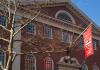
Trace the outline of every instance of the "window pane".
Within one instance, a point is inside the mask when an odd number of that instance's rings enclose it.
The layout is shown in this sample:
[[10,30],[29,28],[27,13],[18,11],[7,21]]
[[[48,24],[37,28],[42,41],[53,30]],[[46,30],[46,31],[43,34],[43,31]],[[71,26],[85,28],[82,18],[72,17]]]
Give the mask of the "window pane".
[[62,41],[66,43],[70,42],[69,41],[69,34],[66,32],[62,32]]
[[93,44],[94,50],[97,50],[97,40],[93,39]]
[[58,14],[57,18],[62,20],[65,21],[72,21],[70,17],[65,13],[62,13]]
[[85,50],[84,49],[84,42],[82,38],[80,41],[80,45],[79,45],[81,49]]
[[[4,53],[2,52],[0,52],[0,62],[3,66],[4,64]],[[3,70],[1,68],[0,66],[0,70]]]
[[52,28],[49,26],[45,25],[44,30],[44,35],[49,38],[52,38]]
[[85,64],[82,65],[82,70],[88,70],[88,66]]
[[36,65],[34,57],[32,54],[28,54],[27,56],[26,54],[25,61],[25,70],[35,70],[35,63]]
[[46,57],[44,63],[45,64],[44,67],[45,65],[45,70],[53,70],[53,61],[50,57]]
[[0,25],[6,26],[6,17],[4,16],[0,16]]
[[27,32],[35,34],[36,30],[36,25],[31,23],[30,22],[27,26]]
[[95,64],[94,63],[93,70],[99,70],[99,67]]

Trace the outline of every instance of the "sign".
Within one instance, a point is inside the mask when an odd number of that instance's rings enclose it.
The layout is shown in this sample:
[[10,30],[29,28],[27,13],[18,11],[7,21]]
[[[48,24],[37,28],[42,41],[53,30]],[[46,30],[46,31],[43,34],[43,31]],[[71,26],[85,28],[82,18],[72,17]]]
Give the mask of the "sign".
[[92,39],[92,26],[91,26],[84,32],[83,36],[84,40],[84,48],[85,54],[85,58],[87,58],[92,55],[94,54],[93,46]]

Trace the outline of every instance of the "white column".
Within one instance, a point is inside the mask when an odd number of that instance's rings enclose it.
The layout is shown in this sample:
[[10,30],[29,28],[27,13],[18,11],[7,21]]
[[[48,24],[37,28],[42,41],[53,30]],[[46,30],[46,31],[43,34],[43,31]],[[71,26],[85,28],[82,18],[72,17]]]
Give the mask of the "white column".
[[[12,65],[12,70],[20,70],[20,56],[22,55],[18,55],[18,57],[17,55]],[[13,48],[14,52],[19,53],[21,52],[21,41],[15,41],[13,44]],[[20,30],[14,38],[14,40],[21,40],[21,32]],[[15,31],[19,29],[21,26],[17,27],[14,29]],[[15,25],[20,25],[16,23]]]

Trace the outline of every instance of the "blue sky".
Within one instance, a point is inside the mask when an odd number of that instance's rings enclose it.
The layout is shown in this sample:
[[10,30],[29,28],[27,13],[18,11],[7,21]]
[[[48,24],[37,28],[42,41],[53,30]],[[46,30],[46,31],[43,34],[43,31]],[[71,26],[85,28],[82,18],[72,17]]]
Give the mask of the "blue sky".
[[99,25],[100,28],[100,0],[71,0],[85,13],[88,17],[89,15],[89,19],[90,18],[98,25]]

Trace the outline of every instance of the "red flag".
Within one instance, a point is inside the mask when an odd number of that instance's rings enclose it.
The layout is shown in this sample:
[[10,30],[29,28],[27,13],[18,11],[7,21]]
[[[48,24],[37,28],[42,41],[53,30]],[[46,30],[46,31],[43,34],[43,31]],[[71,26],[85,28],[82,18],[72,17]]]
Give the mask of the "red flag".
[[85,58],[87,58],[92,55],[94,54],[93,46],[92,41],[92,26],[91,26],[84,32],[83,36],[84,40],[84,48],[85,54]]

